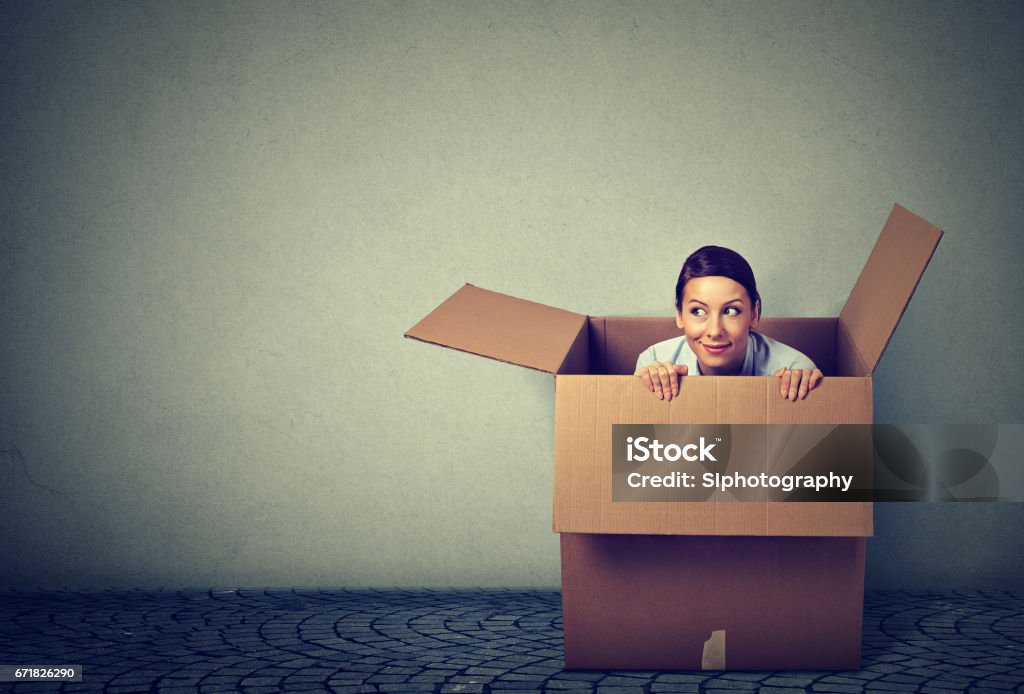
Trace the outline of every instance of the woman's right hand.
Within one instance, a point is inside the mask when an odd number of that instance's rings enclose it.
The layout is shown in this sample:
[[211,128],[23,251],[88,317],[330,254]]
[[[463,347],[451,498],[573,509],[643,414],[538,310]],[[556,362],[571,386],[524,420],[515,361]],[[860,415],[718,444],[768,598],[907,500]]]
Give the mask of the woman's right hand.
[[640,379],[648,390],[656,394],[657,398],[670,400],[679,395],[680,378],[687,374],[689,368],[685,365],[680,365],[669,362],[654,362],[638,370],[635,375]]

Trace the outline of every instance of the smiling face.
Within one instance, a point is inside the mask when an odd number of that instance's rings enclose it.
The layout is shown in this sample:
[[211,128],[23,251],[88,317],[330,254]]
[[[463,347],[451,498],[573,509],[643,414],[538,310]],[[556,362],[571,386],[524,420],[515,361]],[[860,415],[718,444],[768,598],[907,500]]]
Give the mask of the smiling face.
[[751,298],[744,286],[729,278],[721,276],[692,277],[684,286],[681,307],[677,312],[677,325],[684,331],[687,342],[699,361],[701,372],[706,375],[730,375],[738,373],[742,367],[746,353],[749,330],[757,326],[759,318],[759,305],[751,305]]

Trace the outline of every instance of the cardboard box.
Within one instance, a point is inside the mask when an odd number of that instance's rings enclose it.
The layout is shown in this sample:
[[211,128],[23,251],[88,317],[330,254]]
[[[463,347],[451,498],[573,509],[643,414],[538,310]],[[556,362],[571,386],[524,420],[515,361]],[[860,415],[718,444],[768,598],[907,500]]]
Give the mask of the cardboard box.
[[611,442],[612,424],[794,424],[809,423],[870,424],[872,420],[872,374],[943,232],[896,204],[838,318],[763,318],[757,330],[807,353],[827,376],[804,401],[790,402],[779,397],[777,379],[766,377],[684,377],[678,399],[659,401],[633,375],[637,356],[649,345],[680,334],[673,318],[592,317],[465,285],[406,333],[408,337],[555,374],[554,532],[561,533],[565,659],[567,668],[634,669],[852,669],[859,668],[865,539],[873,533],[871,503],[817,503],[721,502],[668,503],[612,501]]

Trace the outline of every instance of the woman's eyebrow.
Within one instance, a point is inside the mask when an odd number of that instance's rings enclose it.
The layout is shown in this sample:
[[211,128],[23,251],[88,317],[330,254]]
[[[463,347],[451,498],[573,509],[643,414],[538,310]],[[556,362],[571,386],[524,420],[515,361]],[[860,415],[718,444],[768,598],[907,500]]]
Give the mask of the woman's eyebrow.
[[[743,302],[742,296],[732,299],[725,302],[721,305],[727,305],[732,304],[738,302]],[[687,303],[693,304],[694,303],[706,306],[709,304],[694,298],[691,298]]]

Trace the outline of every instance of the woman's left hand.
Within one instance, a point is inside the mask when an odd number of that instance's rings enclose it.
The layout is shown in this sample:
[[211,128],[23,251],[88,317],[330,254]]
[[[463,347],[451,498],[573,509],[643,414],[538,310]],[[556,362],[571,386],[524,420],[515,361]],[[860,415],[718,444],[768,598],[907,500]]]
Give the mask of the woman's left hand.
[[806,398],[808,392],[814,389],[821,381],[823,374],[820,369],[789,369],[782,367],[772,375],[780,378],[780,393],[783,398],[792,401]]

